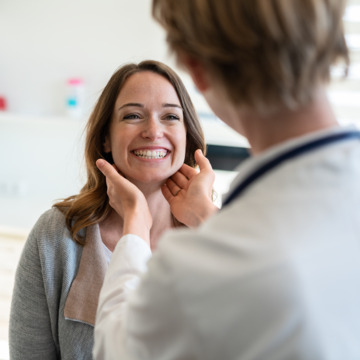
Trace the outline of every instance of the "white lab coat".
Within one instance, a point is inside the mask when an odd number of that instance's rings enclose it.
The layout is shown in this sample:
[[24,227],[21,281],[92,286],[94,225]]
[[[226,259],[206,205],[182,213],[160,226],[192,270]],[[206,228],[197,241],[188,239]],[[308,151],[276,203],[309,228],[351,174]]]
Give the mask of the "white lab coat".
[[[236,359],[269,360],[295,359],[360,360],[360,139],[354,139],[326,145],[283,163],[265,174],[253,183],[230,204],[196,230],[187,229],[168,232],[161,240],[151,259],[150,249],[141,239],[133,235],[123,236],[115,249],[100,297],[95,332],[94,356],[98,359],[168,360],[173,359],[194,359],[219,360]],[[232,185],[231,190],[257,167],[310,140],[346,130],[336,129],[288,141],[246,161],[239,169],[239,173]]]

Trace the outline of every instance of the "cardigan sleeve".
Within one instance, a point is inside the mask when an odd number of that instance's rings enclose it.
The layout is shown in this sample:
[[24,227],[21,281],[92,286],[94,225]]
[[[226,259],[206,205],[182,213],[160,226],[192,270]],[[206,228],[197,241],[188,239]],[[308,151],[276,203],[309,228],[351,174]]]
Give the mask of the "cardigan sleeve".
[[125,235],[119,242],[112,256],[100,296],[95,329],[95,335],[94,358],[104,360],[126,359],[137,360],[157,359],[158,360],[194,358],[193,333],[184,325],[187,321],[178,303],[179,300],[174,290],[168,266],[158,254],[158,249],[147,264],[151,254],[149,248],[142,239],[134,235]]
[[9,343],[10,357],[12,360],[31,359],[46,359],[50,360],[60,358],[54,339],[55,337],[52,330],[48,305],[43,276],[38,243],[38,232],[35,225],[26,242],[17,268],[11,306],[9,333]]

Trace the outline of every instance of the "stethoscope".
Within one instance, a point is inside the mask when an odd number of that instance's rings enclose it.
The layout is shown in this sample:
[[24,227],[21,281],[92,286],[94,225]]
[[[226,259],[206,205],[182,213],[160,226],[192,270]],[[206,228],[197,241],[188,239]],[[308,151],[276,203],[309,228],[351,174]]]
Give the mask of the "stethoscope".
[[360,139],[360,131],[349,131],[344,133],[333,134],[323,138],[314,140],[307,143],[294,148],[282,154],[268,162],[256,169],[251,173],[228,195],[223,204],[222,207],[223,208],[232,202],[236,198],[237,198],[251,185],[260,178],[284,162],[291,159],[295,158],[319,148],[338,142],[346,140]]

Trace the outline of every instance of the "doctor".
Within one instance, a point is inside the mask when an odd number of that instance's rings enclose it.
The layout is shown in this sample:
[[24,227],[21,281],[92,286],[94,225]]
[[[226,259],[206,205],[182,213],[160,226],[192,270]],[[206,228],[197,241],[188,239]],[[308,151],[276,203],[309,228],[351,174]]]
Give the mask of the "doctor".
[[218,117],[250,141],[252,157],[239,166],[238,174],[224,200],[222,209],[217,214],[210,200],[212,172],[208,161],[197,151],[196,158],[200,168],[199,175],[185,166],[162,188],[176,218],[194,229],[169,231],[160,241],[150,261],[149,232],[152,221],[142,195],[103,160],[96,163],[106,177],[112,205],[124,218],[124,235],[116,246],[101,294],[96,321],[94,354],[97,359],[222,359],[360,359],[360,133],[353,128],[340,127],[325,93],[331,68],[336,62],[348,66],[348,51],[344,39],[342,19],[345,0],[153,0],[153,14],[166,30],[168,43],[181,65],[190,73],[197,87]]

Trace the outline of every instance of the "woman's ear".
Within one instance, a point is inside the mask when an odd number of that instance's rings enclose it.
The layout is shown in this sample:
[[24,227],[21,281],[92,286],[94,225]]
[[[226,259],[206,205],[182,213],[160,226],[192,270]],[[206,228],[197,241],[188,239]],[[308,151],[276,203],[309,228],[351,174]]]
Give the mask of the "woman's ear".
[[110,140],[108,136],[105,136],[105,139],[103,143],[103,151],[105,160],[107,160],[110,164],[114,164],[114,161],[112,156],[111,145]]
[[103,143],[103,151],[106,153],[112,152],[111,151],[110,141],[108,136],[105,136],[105,139]]
[[199,60],[192,56],[187,54],[181,53],[179,56],[179,61],[184,65],[192,79],[195,85],[200,92],[204,92],[208,89],[210,84],[209,82],[208,73],[203,63]]

